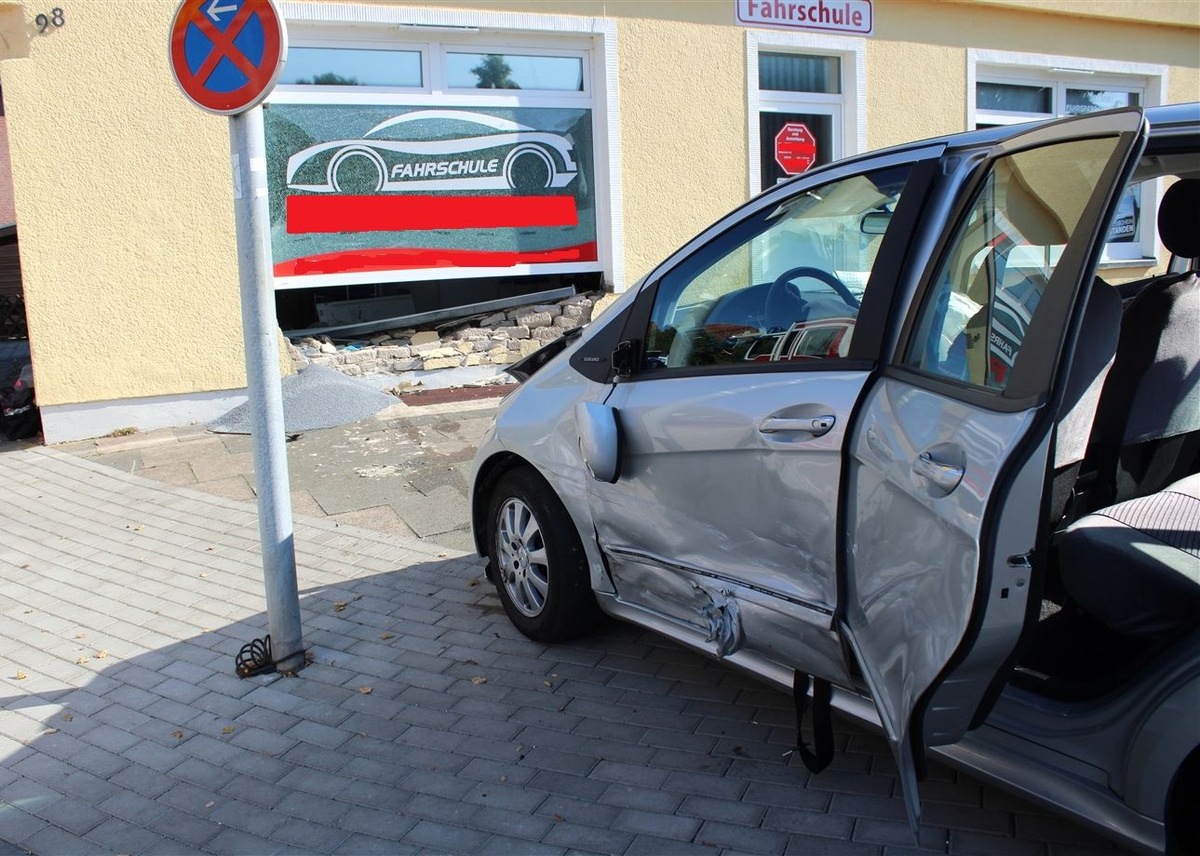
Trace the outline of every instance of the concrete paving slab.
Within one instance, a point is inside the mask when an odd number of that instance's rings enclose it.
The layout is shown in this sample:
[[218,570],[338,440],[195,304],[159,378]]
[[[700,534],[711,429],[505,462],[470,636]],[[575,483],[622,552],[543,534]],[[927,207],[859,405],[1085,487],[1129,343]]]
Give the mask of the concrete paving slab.
[[329,519],[341,525],[349,525],[368,529],[402,539],[415,538],[416,534],[391,505],[382,505],[376,507],[344,512],[340,514],[329,515]]

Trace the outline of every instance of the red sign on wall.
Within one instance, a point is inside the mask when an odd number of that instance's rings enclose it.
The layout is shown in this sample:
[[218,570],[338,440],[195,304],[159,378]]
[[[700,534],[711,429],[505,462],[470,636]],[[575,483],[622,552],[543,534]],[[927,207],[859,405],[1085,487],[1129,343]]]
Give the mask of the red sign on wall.
[[793,122],[785,124],[775,137],[775,160],[787,175],[797,175],[803,173],[815,163],[817,156],[816,140],[806,124]]

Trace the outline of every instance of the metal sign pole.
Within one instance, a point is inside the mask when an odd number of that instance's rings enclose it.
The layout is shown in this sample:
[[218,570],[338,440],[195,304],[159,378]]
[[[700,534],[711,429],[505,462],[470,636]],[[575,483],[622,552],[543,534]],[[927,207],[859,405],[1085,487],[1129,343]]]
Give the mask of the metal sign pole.
[[286,452],[275,304],[269,271],[266,160],[262,108],[258,106],[229,119],[238,261],[248,389],[252,420],[252,449],[258,501],[259,524],[272,661],[280,672],[293,672],[303,667],[304,661]]

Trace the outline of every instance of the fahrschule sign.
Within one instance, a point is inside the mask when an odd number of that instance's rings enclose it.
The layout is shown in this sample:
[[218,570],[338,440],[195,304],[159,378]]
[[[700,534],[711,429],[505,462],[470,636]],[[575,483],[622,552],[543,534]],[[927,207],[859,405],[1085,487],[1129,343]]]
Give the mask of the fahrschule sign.
[[779,28],[843,33],[859,35],[871,35],[873,31],[873,15],[872,0],[794,0],[735,0],[737,22],[743,26]]

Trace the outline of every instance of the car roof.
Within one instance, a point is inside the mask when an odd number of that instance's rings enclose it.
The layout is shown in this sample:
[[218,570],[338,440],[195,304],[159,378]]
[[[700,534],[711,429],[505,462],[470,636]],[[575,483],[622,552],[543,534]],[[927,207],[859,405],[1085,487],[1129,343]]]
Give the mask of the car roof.
[[[940,144],[950,148],[961,148],[965,149],[988,147],[1039,126],[1063,120],[1059,118],[959,132],[915,141],[851,156],[821,167],[838,167],[883,156],[915,151]],[[1200,133],[1200,101],[1144,108],[1144,113],[1150,124],[1150,137],[1152,142],[1156,136],[1173,135],[1181,132]],[[805,175],[816,173],[815,169]]]

